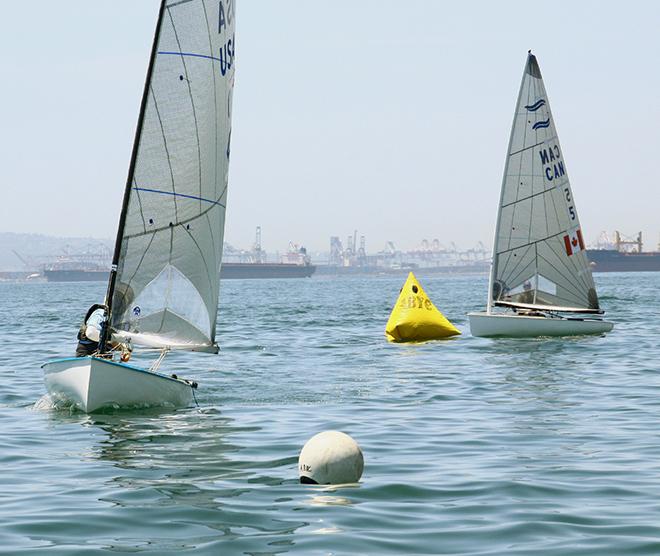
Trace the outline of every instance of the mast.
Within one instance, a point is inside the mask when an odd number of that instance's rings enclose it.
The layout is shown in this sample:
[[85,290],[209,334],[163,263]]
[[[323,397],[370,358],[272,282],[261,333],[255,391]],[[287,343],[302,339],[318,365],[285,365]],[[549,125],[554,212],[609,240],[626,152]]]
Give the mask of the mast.
[[488,288],[487,309],[487,313],[490,314],[492,309],[492,302],[493,282],[496,271],[496,254],[500,225],[501,209],[503,203],[506,179],[509,164],[514,133],[514,128],[516,121],[526,75],[528,71],[530,58],[533,56],[530,49],[528,52],[528,56],[521,82],[514,112],[514,116],[511,128],[510,138],[508,145],[505,165],[502,180],[494,238],[493,243],[492,256]]
[[99,352],[104,353],[109,334],[109,325],[112,308],[112,298],[114,292],[123,235],[129,203],[131,187],[134,176],[135,166],[137,158],[147,102],[149,94],[149,89],[157,52],[166,0],[161,0],[155,32],[144,87],[129,168],[123,199],[111,268],[105,302],[107,308],[106,323],[103,328],[99,344]]

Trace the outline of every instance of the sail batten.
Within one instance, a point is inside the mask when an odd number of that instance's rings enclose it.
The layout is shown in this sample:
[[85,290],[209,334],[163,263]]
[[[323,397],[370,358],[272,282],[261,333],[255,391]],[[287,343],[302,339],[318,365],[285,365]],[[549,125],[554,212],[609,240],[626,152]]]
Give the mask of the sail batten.
[[215,351],[215,333],[227,192],[232,93],[234,81],[234,0],[164,0],[161,7],[129,174],[116,250],[116,269],[110,288],[110,327],[114,333],[141,345],[201,351]]
[[507,153],[498,213],[491,271],[489,299],[488,305],[561,307],[590,312],[599,312],[599,305],[582,235],[574,199],[547,94],[536,58],[530,52],[526,63],[517,101]]

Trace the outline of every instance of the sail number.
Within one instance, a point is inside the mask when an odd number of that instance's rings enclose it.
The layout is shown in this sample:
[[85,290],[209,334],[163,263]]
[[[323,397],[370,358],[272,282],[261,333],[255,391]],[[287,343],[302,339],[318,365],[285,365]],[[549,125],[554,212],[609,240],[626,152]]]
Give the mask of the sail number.
[[[543,167],[543,171],[548,182],[552,182],[554,180],[562,177],[566,174],[564,165],[561,159],[561,153],[557,144],[539,150],[539,154]],[[567,204],[568,214],[571,221],[575,221],[577,216],[572,200],[571,193],[569,187],[565,187],[564,191]]]
[[545,176],[548,181],[552,181],[565,175],[565,170],[558,145],[554,144],[547,148],[540,149],[539,153]]
[[233,16],[233,4],[232,0],[226,0],[227,7],[226,11],[224,5],[226,1],[222,0],[219,3],[218,35],[222,33],[224,28],[232,24]]
[[[569,215],[571,220],[575,220],[576,218],[576,214],[575,209],[573,205],[569,205],[568,208]],[[567,201],[569,204],[572,200],[570,190],[567,186],[564,189],[566,202]]]
[[[232,67],[234,62],[235,46],[235,39],[233,35],[221,46],[219,52],[220,70],[223,77]],[[232,25],[234,10],[232,0],[226,0],[226,10],[225,7],[225,0],[220,0],[219,5],[218,32],[220,35]]]

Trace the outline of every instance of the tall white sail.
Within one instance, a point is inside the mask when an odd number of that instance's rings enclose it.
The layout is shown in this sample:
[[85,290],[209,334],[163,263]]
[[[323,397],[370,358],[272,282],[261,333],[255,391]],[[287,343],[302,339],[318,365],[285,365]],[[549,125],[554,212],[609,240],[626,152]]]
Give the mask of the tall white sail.
[[161,8],[126,189],[115,254],[116,274],[111,279],[109,290],[111,331],[142,345],[216,352],[215,329],[219,290],[219,274],[222,254],[230,147],[232,94],[234,82],[234,1],[230,0],[163,0]]
[[495,238],[489,304],[569,310],[584,312],[599,312],[599,304],[590,269],[576,207],[543,80],[536,58],[530,53],[526,63],[514,118],[504,173]]

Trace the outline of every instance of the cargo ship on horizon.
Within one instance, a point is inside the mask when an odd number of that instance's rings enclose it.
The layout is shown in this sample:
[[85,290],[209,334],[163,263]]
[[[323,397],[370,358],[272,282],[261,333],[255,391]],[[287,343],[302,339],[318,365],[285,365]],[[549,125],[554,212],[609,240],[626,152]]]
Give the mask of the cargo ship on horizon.
[[[282,258],[281,262],[274,263],[266,262],[266,254],[261,250],[259,241],[259,246],[246,254],[227,246],[226,252],[228,257],[239,260],[226,260],[221,263],[220,279],[306,278],[313,275],[317,267],[311,264],[311,260],[305,248],[291,244],[288,251]],[[92,257],[79,255],[59,257],[55,262],[43,266],[42,273],[45,279],[50,282],[84,282],[107,281],[110,270],[110,262],[101,255]]]
[[[363,236],[358,247],[356,234],[348,240],[348,246],[345,250],[337,237],[331,238],[331,253],[326,264],[312,264],[305,248],[291,243],[287,252],[281,257],[277,256],[280,262],[267,262],[266,252],[261,249],[260,228],[257,228],[257,240],[251,250],[238,250],[226,244],[221,271],[221,279],[302,278],[318,274],[329,276],[372,274],[397,274],[412,270],[423,273],[483,273],[488,271],[490,260],[486,249],[479,243],[476,248],[461,252],[452,245],[451,249],[443,248],[436,239],[432,244],[424,240],[419,249],[405,252],[396,250],[389,241],[386,250],[373,255],[366,255]],[[644,252],[641,232],[633,239],[623,239],[618,231],[612,241],[604,232],[595,247],[587,248],[587,255],[593,272],[619,272],[660,271],[660,245],[657,251]],[[26,271],[19,275],[25,279],[45,279],[52,282],[106,281],[109,273],[109,258],[103,253],[89,253],[61,256],[55,261],[41,266],[41,271]],[[21,258],[28,268],[37,268],[27,261]]]
[[[316,266],[311,264],[275,263],[222,263],[220,277],[221,279],[254,279],[277,278],[300,278],[311,277],[316,270]],[[107,281],[109,269],[102,270],[81,268],[73,269],[51,269],[43,269],[43,276],[50,282],[82,282]]]
[[617,230],[614,242],[605,248],[587,249],[587,256],[590,262],[593,272],[629,272],[660,271],[660,251],[650,252],[643,251],[642,233],[640,231],[635,240],[623,240],[620,234]]

